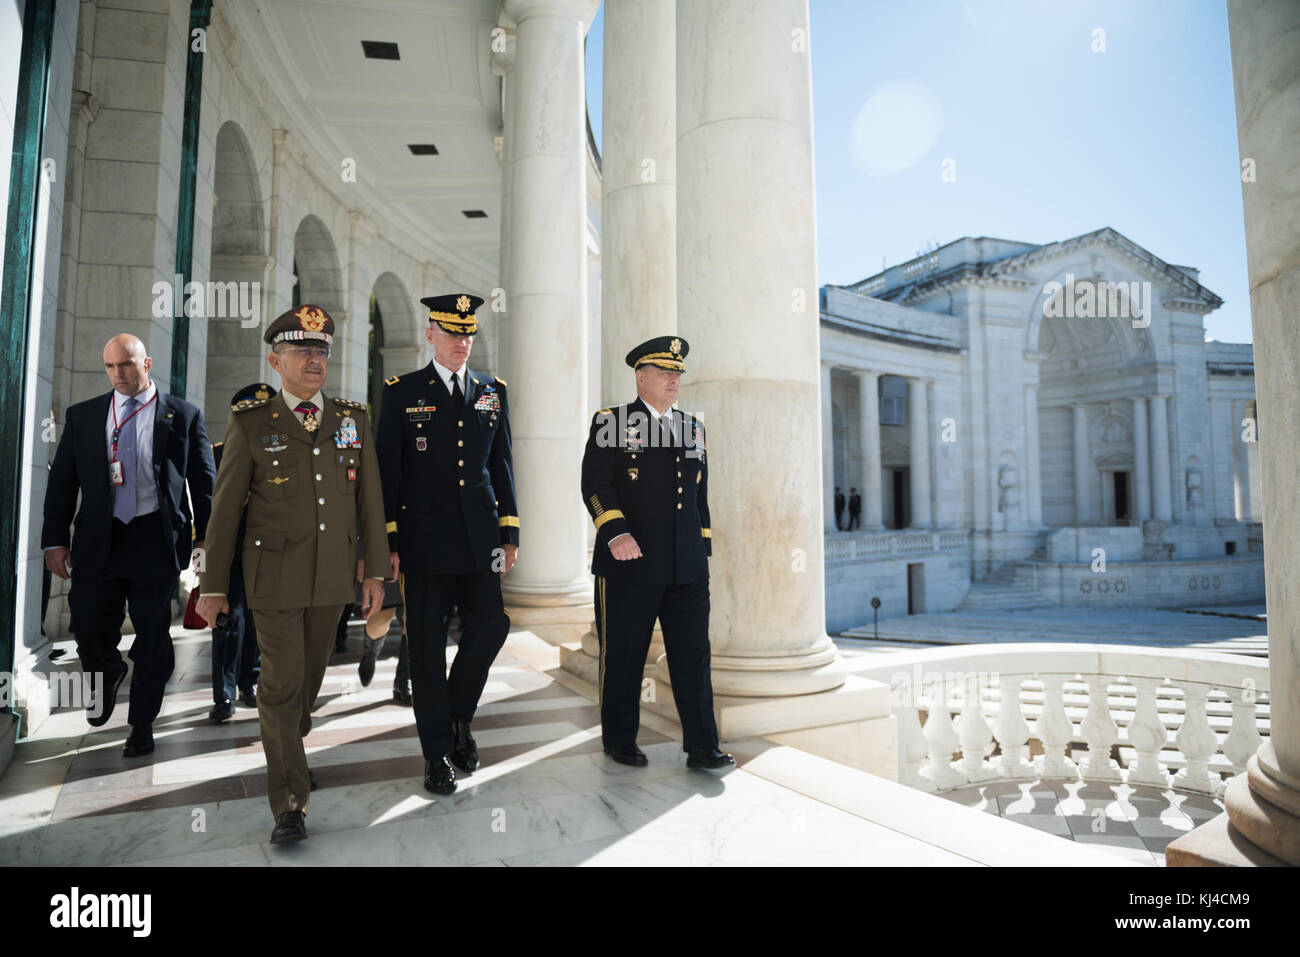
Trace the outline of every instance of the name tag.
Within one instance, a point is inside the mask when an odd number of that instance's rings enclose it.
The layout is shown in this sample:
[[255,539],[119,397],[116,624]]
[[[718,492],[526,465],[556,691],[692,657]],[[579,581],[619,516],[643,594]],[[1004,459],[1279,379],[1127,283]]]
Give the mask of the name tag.
[[124,475],[122,462],[114,461],[109,464],[109,482],[111,487],[117,487],[124,485]]

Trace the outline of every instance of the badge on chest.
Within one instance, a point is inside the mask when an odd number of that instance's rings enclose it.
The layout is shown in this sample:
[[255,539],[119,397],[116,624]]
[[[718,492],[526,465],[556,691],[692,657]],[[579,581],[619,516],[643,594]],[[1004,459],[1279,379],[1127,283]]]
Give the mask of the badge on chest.
[[405,408],[405,412],[409,421],[427,421],[431,418],[431,414],[436,411],[436,406],[425,404],[422,399],[414,406]]
[[343,419],[339,429],[334,436],[336,448],[360,448],[361,444],[357,430],[356,422],[350,415]]

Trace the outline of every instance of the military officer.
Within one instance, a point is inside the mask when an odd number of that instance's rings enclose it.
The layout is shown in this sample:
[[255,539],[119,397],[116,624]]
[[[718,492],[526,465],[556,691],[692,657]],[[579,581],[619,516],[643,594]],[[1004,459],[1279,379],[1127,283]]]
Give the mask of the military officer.
[[210,623],[229,610],[230,571],[241,513],[246,510],[243,568],[248,604],[253,612],[262,659],[257,702],[267,769],[267,793],[276,822],[270,843],[299,840],[307,836],[304,817],[314,779],[306,763],[303,739],[311,728],[310,710],[321,686],[341,609],[353,598],[357,534],[365,536],[365,617],[382,602],[382,580],[391,575],[383,531],[383,506],[378,465],[364,405],[322,395],[334,321],[318,306],[305,305],[278,316],[263,336],[272,349],[268,362],[281,376],[282,390],[275,398],[246,400],[235,407],[225,438],[223,461],[216,487],[197,612]]
[[[413,704],[425,765],[425,789],[447,795],[456,789],[456,771],[472,773],[480,763],[470,725],[491,666],[510,628],[499,583],[516,561],[520,530],[514,484],[506,381],[469,370],[467,364],[477,327],[478,296],[453,294],[421,299],[430,316],[425,338],[434,347],[434,358],[424,369],[386,379],[377,438],[391,563],[403,584]],[[457,608],[463,626],[450,676],[446,672],[446,628],[453,608]]]
[[688,767],[712,769],[735,765],[733,757],[719,750],[713,707],[710,670],[708,557],[711,553],[705,431],[699,420],[675,407],[689,344],[678,336],[651,338],[629,352],[625,362],[635,370],[638,397],[633,403],[600,410],[593,419],[582,465],[582,496],[597,530],[593,561],[597,631],[600,644],[600,701],[604,752],[618,763],[643,767],[648,759],[636,745],[643,670],[656,618],[661,624],[674,696],[682,726]]

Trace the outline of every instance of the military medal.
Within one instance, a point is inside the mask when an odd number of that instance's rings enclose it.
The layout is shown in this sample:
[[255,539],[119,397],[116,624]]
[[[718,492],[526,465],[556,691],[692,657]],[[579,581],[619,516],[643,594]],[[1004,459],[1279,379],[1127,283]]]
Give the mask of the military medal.
[[334,436],[336,448],[359,448],[360,444],[355,421],[350,415],[343,419],[339,429]]

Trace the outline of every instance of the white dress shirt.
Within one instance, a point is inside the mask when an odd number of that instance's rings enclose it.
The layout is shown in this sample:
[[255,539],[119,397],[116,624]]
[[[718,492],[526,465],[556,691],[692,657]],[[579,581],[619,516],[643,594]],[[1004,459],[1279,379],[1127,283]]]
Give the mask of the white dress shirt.
[[451,377],[455,376],[459,382],[463,396],[467,396],[467,386],[466,363],[462,364],[460,368],[454,371],[444,366],[434,359],[433,364],[438,375],[447,389],[449,394],[454,394],[454,389]]
[[[158,489],[153,472],[153,450],[158,390],[151,380],[148,388],[135,397],[138,409],[124,427],[135,429],[136,467],[135,485],[137,506],[136,513],[138,517],[158,510]],[[129,397],[114,390],[113,397],[105,422],[106,451],[109,462],[113,461],[113,446],[112,435],[115,427],[125,421],[130,413],[124,409]]]

